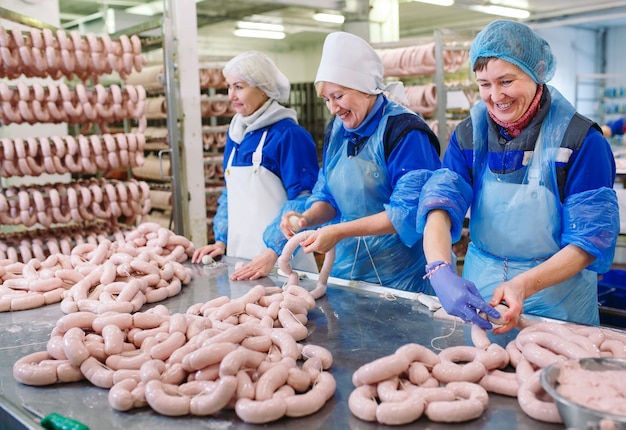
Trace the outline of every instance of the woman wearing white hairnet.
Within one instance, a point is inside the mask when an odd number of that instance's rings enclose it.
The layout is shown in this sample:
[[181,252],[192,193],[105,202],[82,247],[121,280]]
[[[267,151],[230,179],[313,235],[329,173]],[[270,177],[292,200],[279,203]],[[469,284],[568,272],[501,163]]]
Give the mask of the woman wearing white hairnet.
[[[253,260],[231,274],[233,280],[256,279],[269,274],[285,244],[286,240],[279,227],[281,211],[300,209],[310,194],[316,179],[319,167],[315,144],[310,133],[298,125],[295,111],[279,104],[288,101],[291,84],[271,59],[261,52],[249,51],[232,58],[222,70],[228,86],[228,96],[236,112],[229,126],[225,148],[223,164],[226,185],[218,201],[218,208],[213,221],[216,242],[197,249],[192,258],[193,263],[201,262],[204,254],[215,258],[225,253],[229,256]],[[308,271],[317,271],[314,257],[300,252],[293,264],[295,268]]]
[[[418,231],[424,225],[424,248],[428,263],[425,270],[446,312],[489,329],[492,325],[477,315],[478,310],[495,317],[499,315],[492,307],[503,302],[510,308],[501,315],[506,324],[494,329],[494,333],[504,333],[516,326],[522,312],[561,320],[594,325],[600,324],[597,297],[597,274],[606,272],[611,266],[620,225],[616,194],[613,189],[615,165],[611,150],[598,125],[577,113],[572,105],[554,88],[545,84],[554,76],[556,62],[548,43],[524,24],[501,19],[491,23],[480,32],[471,45],[470,60],[478,82],[481,101],[471,109],[471,116],[458,125],[451,137],[440,170],[432,176],[422,190],[418,220]],[[467,208],[471,209],[469,227],[471,242],[465,258],[462,279],[450,265],[447,252],[451,242],[459,238]]]
[[[433,170],[440,167],[439,142],[426,123],[416,114],[388,98],[382,91],[388,91],[398,99],[406,99],[401,82],[386,87],[383,83],[383,67],[380,58],[368,43],[357,36],[342,31],[327,35],[315,82],[318,95],[324,99],[331,114],[336,115],[327,128],[322,165],[313,194],[307,201],[307,209],[299,215],[299,228],[312,228],[336,219],[336,223],[313,230],[301,244],[306,252],[327,252],[336,245],[336,256],[331,275],[338,278],[363,281],[407,291],[433,293],[428,281],[423,278],[421,269],[425,263],[420,235],[415,231],[415,219],[419,194],[422,185]],[[289,218],[292,213],[284,216],[280,226],[288,237],[293,235]]]

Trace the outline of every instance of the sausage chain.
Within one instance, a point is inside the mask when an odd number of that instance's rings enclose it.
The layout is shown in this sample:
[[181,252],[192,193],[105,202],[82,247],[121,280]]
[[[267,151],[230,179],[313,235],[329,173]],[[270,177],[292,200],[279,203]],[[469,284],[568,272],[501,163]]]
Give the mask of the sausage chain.
[[425,415],[432,421],[459,422],[471,420],[480,416],[488,404],[488,392],[517,398],[521,408],[530,417],[545,422],[560,423],[561,419],[555,404],[551,399],[547,400],[539,381],[540,370],[552,363],[566,359],[588,357],[626,357],[626,335],[605,328],[547,322],[525,322],[527,326],[521,329],[516,338],[504,348],[490,342],[484,330],[473,324],[471,328],[471,336],[474,346],[453,346],[442,350],[437,354],[423,346],[415,344],[408,344],[398,348],[394,354],[382,357],[363,365],[354,372],[352,381],[355,387],[349,398],[349,409],[358,419],[390,425],[408,424]]
[[218,117],[232,117],[236,112],[232,104],[227,96],[218,95],[207,98],[201,100],[201,115],[203,118]]
[[14,123],[19,124],[24,123],[33,124],[46,122],[57,123],[84,124],[103,124],[131,119],[139,121],[141,133],[145,129],[147,102],[147,95],[143,86],[128,85],[120,86],[113,84],[107,87],[97,83],[93,89],[88,89],[83,83],[71,88],[66,83],[55,84],[50,82],[45,88],[38,84],[29,87],[21,81],[15,88],[0,81],[0,119],[5,124]]
[[200,88],[203,89],[210,89],[208,88],[221,89],[226,88],[227,85],[224,77],[221,68],[201,68],[199,72],[200,80]]
[[213,149],[219,149],[224,147],[226,142],[226,135],[228,126],[203,126],[202,131],[203,129],[202,141],[203,139],[203,147],[205,151],[209,151]]
[[[380,57],[383,63],[385,76],[399,76],[432,75],[436,72],[435,55],[435,42],[420,45],[400,48],[383,49],[378,51]],[[469,49],[462,49],[460,50],[446,50],[443,55],[443,66],[445,71],[451,73],[456,71],[467,61]]]
[[27,32],[22,32],[19,28],[7,29],[0,27],[0,77],[14,79],[23,74],[27,77],[53,78],[57,80],[63,77],[72,80],[75,76],[84,81],[105,74],[117,72],[123,80],[134,70],[141,71],[146,62],[141,52],[141,39],[136,35],[129,36],[123,35],[117,40],[111,40],[107,34],[98,37],[92,33],[87,33],[83,38],[77,30],[67,32],[61,29],[56,31],[32,28]]
[[0,223],[10,225],[21,225],[32,227],[38,224],[48,228],[55,224],[61,224],[73,221],[78,224],[95,220],[106,220],[114,224],[122,223],[131,225],[145,217],[151,208],[150,189],[146,182],[131,179],[126,181],[93,179],[80,180],[65,184],[61,183],[42,185],[23,186],[6,188],[0,195]]
[[139,133],[118,134],[63,136],[16,138],[1,138],[0,167],[3,177],[22,176],[38,176],[44,174],[63,174],[67,173],[82,174],[93,174],[99,171],[104,171],[126,167],[135,167],[143,165],[144,161],[145,135]]

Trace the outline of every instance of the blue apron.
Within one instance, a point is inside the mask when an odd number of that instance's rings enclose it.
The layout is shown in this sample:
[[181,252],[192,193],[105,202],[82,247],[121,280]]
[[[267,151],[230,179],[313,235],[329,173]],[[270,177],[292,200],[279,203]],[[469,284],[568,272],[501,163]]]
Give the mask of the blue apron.
[[[388,204],[393,191],[386,166],[383,139],[388,117],[408,111],[395,103],[390,102],[386,107],[377,129],[355,156],[347,157],[347,149],[348,139],[343,136],[343,128],[337,117],[330,136],[325,159],[326,182],[341,214],[341,222],[358,219],[384,211],[384,204]],[[346,238],[337,243],[335,260],[331,275],[338,278],[363,281],[401,290],[434,294],[428,280],[422,279],[425,262],[421,239],[411,248],[404,245],[397,234]]]
[[[475,194],[470,217],[470,230],[471,242],[464,261],[463,277],[474,282],[483,297],[488,301],[498,285],[540,264],[560,250],[561,223],[562,211],[555,178],[555,159],[567,125],[574,112],[557,92],[553,94],[550,110],[544,121],[528,166],[515,172],[506,174],[494,174],[487,166],[487,129],[474,126],[475,158]],[[541,291],[524,301],[524,313],[587,324],[599,325],[597,298],[597,273],[585,269],[571,278]],[[481,104],[472,110],[472,121],[474,125],[487,123],[486,108]]]

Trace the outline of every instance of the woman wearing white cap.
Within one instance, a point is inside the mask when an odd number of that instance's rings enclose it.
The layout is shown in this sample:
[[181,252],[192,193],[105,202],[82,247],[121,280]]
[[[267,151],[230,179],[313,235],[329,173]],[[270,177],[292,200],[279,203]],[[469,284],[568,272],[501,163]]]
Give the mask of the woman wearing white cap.
[[[523,311],[529,314],[592,325],[600,323],[597,301],[597,274],[606,272],[611,267],[619,226],[619,212],[613,184],[616,171],[612,152],[598,125],[577,113],[572,105],[554,88],[545,84],[554,76],[556,62],[548,43],[524,24],[506,20],[497,20],[485,27],[472,42],[470,60],[478,82],[481,101],[471,109],[471,115],[458,126],[452,135],[443,160],[443,168],[432,175],[422,191],[418,216],[418,230],[424,223],[424,248],[428,261],[426,272],[446,312],[490,329],[492,325],[478,316],[477,309],[497,318],[498,312],[491,308],[503,302],[510,308],[500,316],[508,323],[495,329],[493,333],[503,333],[516,326]],[[469,228],[471,240],[464,262],[462,278],[450,266],[447,252],[450,242],[458,238],[467,209],[471,207]]]
[[[237,112],[229,126],[224,153],[223,167],[226,185],[218,201],[218,208],[212,223],[216,242],[197,249],[192,258],[193,263],[201,262],[204,254],[215,258],[224,254],[229,256],[253,260],[231,274],[233,280],[256,279],[269,274],[287,241],[279,228],[280,212],[302,208],[316,181],[319,166],[315,144],[309,132],[297,124],[296,111],[280,105],[289,99],[290,85],[288,80],[271,59],[261,52],[247,51],[233,58],[225,66],[223,71],[228,87],[229,98]],[[305,255],[300,252],[294,261],[294,268],[315,272],[317,268],[313,255]]]
[[[318,95],[324,99],[329,110],[335,117],[327,127],[322,166],[313,194],[307,201],[307,209],[299,215],[299,228],[312,228],[336,219],[338,222],[313,230],[301,244],[306,252],[326,252],[336,245],[336,256],[331,275],[338,278],[363,281],[408,291],[432,293],[428,280],[424,280],[420,266],[425,263],[420,235],[415,231],[415,218],[420,188],[432,171],[440,167],[439,142],[426,123],[416,114],[388,98],[382,91],[388,91],[398,99],[405,98],[401,82],[386,87],[383,83],[383,66],[380,58],[365,40],[344,31],[328,34],[325,42],[315,84]],[[284,216],[280,226],[289,238],[293,233],[289,219],[293,213]]]

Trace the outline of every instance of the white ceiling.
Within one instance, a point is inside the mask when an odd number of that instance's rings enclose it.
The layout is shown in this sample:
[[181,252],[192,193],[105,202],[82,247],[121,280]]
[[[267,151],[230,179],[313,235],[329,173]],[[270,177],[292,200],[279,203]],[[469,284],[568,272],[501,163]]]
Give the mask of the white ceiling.
[[[234,29],[238,20],[247,17],[264,20],[281,20],[286,27],[287,37],[278,43],[292,46],[302,43],[322,40],[327,32],[342,29],[336,25],[323,25],[312,20],[313,13],[321,9],[342,11],[346,16],[347,22],[364,20],[381,21],[388,10],[385,2],[390,0],[201,0],[197,2],[199,38],[212,34],[230,35]],[[530,12],[530,17],[524,21],[534,26],[553,26],[570,25],[595,28],[626,25],[626,0],[492,0],[491,4],[514,4],[522,6]],[[471,11],[470,6],[490,4],[488,0],[457,0],[453,6],[445,7],[404,0],[399,1],[399,35],[401,39],[407,39],[432,36],[434,29],[477,30],[497,16]],[[105,28],[103,17],[124,14],[128,8],[150,2],[139,0],[59,0],[62,25],[74,27],[79,23],[87,23],[91,32],[95,24]],[[137,17],[143,20],[155,20],[159,15],[151,17]],[[116,30],[123,30],[116,22]]]

